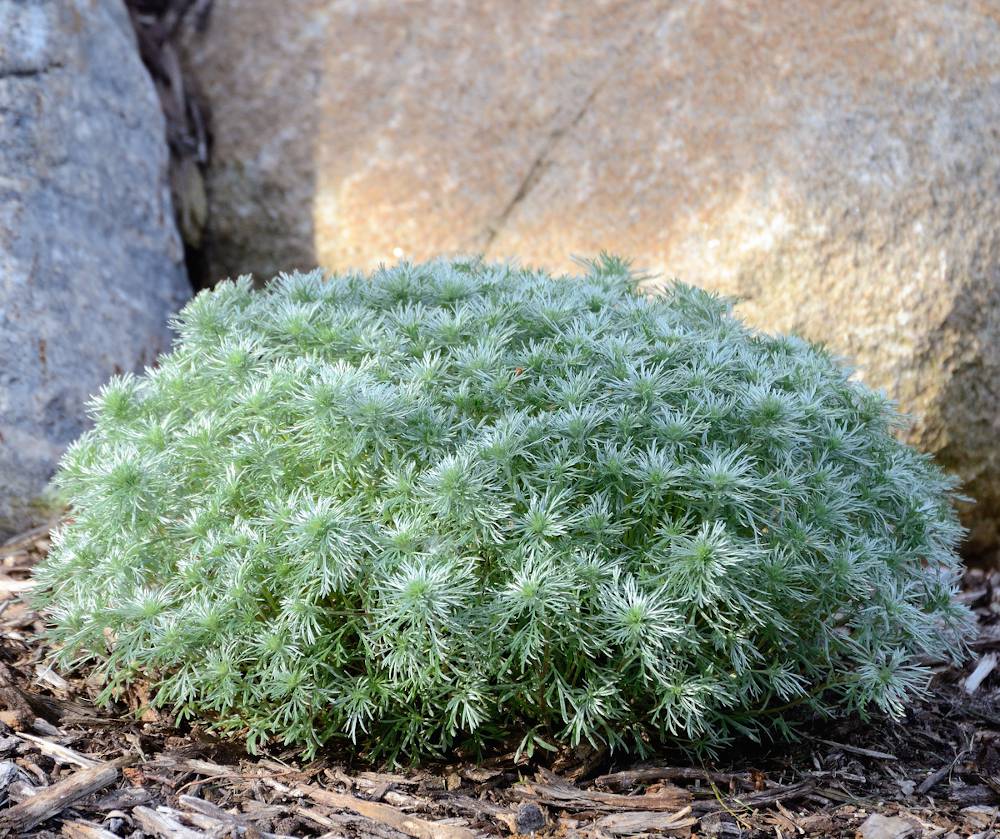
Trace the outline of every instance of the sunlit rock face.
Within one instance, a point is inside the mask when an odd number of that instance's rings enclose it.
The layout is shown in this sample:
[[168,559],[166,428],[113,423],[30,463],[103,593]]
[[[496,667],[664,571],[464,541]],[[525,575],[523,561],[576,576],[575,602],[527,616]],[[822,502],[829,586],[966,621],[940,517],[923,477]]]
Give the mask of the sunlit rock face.
[[741,316],[766,329],[800,332],[853,359],[867,383],[885,388],[915,420],[909,438],[959,474],[978,505],[965,513],[974,549],[995,546],[1000,497],[997,411],[1000,367],[1000,16],[993,3],[952,0],[693,2],[601,2],[355,3],[216,0],[214,28],[189,42],[191,58],[213,105],[216,148],[211,181],[215,275],[322,265],[337,269],[453,252],[481,252],[560,270],[571,266],[571,256],[607,249],[633,256],[636,266],[739,296]]
[[190,294],[166,179],[167,150],[162,113],[150,79],[141,62],[127,12],[118,0],[43,0],[29,3],[0,0],[0,537],[25,527],[41,515],[37,502],[63,450],[86,425],[85,402],[112,374],[141,369],[171,345],[168,319]]

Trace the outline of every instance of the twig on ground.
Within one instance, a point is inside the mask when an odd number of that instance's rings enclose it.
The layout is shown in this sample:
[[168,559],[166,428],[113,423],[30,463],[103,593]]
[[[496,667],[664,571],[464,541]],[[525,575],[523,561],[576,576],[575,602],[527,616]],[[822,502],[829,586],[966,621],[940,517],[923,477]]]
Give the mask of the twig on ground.
[[164,839],[208,839],[209,834],[186,827],[164,807],[154,809],[143,806],[138,806],[133,809],[133,815],[137,823],[147,832]]
[[815,784],[811,781],[804,781],[799,783],[763,791],[744,796],[729,796],[722,800],[709,800],[697,801],[692,804],[694,812],[704,814],[721,809],[753,808],[770,805],[780,801],[786,801],[804,797],[813,791]]
[[133,762],[133,758],[128,757],[113,763],[82,769],[69,777],[49,787],[38,790],[36,795],[0,814],[0,835],[6,835],[12,832],[25,832],[58,814],[75,802],[114,783],[120,777],[120,768]]
[[59,520],[58,516],[45,523],[9,539],[0,546],[0,558],[4,558],[32,546],[38,541],[46,537]]
[[968,750],[963,750],[951,761],[943,765],[933,772],[923,781],[917,786],[915,792],[919,795],[925,795],[934,787],[952,772],[957,763],[965,758],[968,753]]
[[63,763],[67,763],[86,768],[101,766],[101,762],[87,757],[67,747],[43,738],[24,732],[18,732],[16,736],[35,745],[41,752]]
[[628,790],[639,784],[668,780],[699,780],[728,786],[735,785],[742,786],[750,790],[754,789],[753,783],[742,775],[735,773],[716,772],[695,767],[644,767],[612,773],[597,777],[593,782],[596,787],[612,790]]
[[837,748],[848,753],[873,759],[894,761],[898,760],[897,756],[889,753],[860,747],[819,738],[814,738],[816,742],[819,742],[829,746]]
[[674,811],[688,804],[692,795],[686,790],[675,786],[662,786],[654,795],[628,796],[594,790],[583,790],[569,784],[559,777],[545,770],[539,770],[536,781],[519,783],[512,790],[522,799],[533,800],[570,810],[627,811]]
[[998,662],[998,657],[996,653],[990,652],[982,657],[973,671],[966,679],[963,686],[966,693],[970,695],[974,694],[980,687],[985,680],[994,670],[997,666]]
[[294,789],[317,803],[337,809],[347,809],[391,827],[417,839],[474,839],[475,834],[467,828],[440,822],[433,822],[409,815],[398,809],[389,805],[369,801],[344,793],[333,792],[311,784],[297,784]]
[[691,806],[669,814],[660,812],[638,811],[628,811],[607,815],[594,822],[594,827],[604,833],[618,835],[644,834],[653,832],[669,836],[673,835],[688,836],[691,828],[697,824],[698,819],[691,816]]
[[15,594],[30,590],[35,586],[35,581],[31,579],[18,580],[5,575],[0,577],[0,594]]
[[121,839],[117,835],[105,829],[99,825],[86,821],[80,820],[64,821],[61,830],[62,834],[70,839]]

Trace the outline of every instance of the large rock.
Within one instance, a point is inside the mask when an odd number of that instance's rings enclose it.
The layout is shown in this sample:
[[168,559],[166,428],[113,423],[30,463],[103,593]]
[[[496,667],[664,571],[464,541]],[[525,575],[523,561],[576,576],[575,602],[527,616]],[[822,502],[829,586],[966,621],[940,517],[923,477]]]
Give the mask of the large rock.
[[144,367],[169,345],[168,317],[190,293],[166,183],[167,153],[162,115],[151,82],[139,58],[128,16],[120,0],[0,0],[0,465],[0,534],[25,526],[62,450],[85,426],[85,399],[112,374]]
[[741,3],[671,0],[660,3],[485,0],[479,3],[216,0],[214,29],[190,50],[215,112],[215,164],[211,184],[217,274],[319,264],[339,268],[454,251],[512,257],[558,269],[570,266],[570,256],[608,249],[633,256],[640,267],[740,296],[742,315],[766,329],[800,331],[851,358],[869,383],[886,388],[915,418],[911,439],[965,478],[965,490],[976,498],[974,546],[996,545],[1000,503],[1000,15],[995,4],[970,0],[751,0]]

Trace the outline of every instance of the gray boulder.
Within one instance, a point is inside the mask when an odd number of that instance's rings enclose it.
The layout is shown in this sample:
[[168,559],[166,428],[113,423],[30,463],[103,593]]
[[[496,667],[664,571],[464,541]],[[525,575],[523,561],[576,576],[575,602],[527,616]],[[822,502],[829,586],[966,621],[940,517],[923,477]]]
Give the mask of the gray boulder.
[[62,451],[86,426],[85,400],[113,374],[145,367],[170,345],[169,317],[190,294],[168,189],[163,118],[149,77],[140,60],[127,12],[119,0],[0,0],[0,467],[0,535],[31,524],[37,498],[47,484]]

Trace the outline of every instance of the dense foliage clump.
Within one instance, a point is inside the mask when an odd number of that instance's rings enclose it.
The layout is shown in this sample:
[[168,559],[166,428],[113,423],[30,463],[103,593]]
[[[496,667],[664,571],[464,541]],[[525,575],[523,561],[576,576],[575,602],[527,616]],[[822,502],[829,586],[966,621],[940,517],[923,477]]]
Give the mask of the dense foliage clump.
[[39,575],[62,665],[96,664],[108,683],[107,696],[134,680],[155,684],[155,702],[261,745],[275,738],[307,748],[345,737],[381,756],[424,756],[463,743],[517,737],[525,748],[583,739],[641,751],[667,741],[713,746],[739,735],[787,729],[790,709],[899,712],[926,680],[920,657],[961,656],[967,615],[951,598],[958,571],[950,481],[925,457],[892,437],[896,416],[883,398],[855,381],[822,350],[799,339],[756,334],[731,317],[725,302],[682,284],[643,297],[623,263],[604,256],[579,277],[556,277],[508,266],[465,262],[404,265],[365,276],[283,275],[259,293],[244,279],[201,294],[181,313],[177,348],[141,378],[118,377],[93,401],[94,426],[66,454],[58,479],[73,512]]

